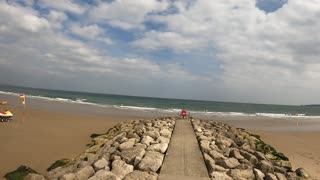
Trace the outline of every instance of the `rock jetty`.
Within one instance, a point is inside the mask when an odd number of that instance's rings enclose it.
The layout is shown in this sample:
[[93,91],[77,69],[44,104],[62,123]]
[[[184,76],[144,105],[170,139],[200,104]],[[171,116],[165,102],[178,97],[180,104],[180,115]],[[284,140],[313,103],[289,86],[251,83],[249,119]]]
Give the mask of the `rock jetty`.
[[195,119],[192,119],[192,124],[200,146],[209,174],[212,179],[234,180],[247,180],[251,179],[262,180],[294,180],[311,179],[310,175],[303,168],[299,168],[295,171],[293,171],[289,159],[269,145],[265,144],[258,135],[254,135],[243,129],[233,127],[229,125],[212,121],[207,121]]
[[[42,180],[46,179],[53,180],[100,180],[104,179],[113,180],[131,180],[135,179],[148,180],[156,180],[169,144],[175,123],[175,118],[160,118],[162,119],[146,120],[138,120],[123,122],[110,129],[106,134],[92,134],[93,138],[89,148],[82,154],[73,160],[70,161],[62,160],[67,163],[59,167],[51,168],[49,172],[44,176],[32,173],[28,175],[23,179],[28,180]],[[61,161],[57,161],[53,166],[56,164],[62,164]]]
[[[23,166],[19,167],[16,171],[8,173],[5,177],[9,179],[42,180],[100,180],[104,179],[109,180],[157,180],[165,157],[175,127],[177,118],[171,118],[162,118],[150,120],[138,120],[122,122],[110,129],[104,134],[91,134],[92,141],[89,145],[88,149],[73,160],[64,159],[56,161],[48,170],[47,175],[40,175],[30,168]],[[198,141],[200,147],[195,149],[202,152],[204,162],[205,162],[210,178],[214,180],[279,180],[299,180],[312,179],[304,168],[299,168],[294,171],[288,158],[283,154],[277,151],[271,146],[263,142],[258,135],[252,134],[244,129],[233,127],[229,125],[213,121],[203,120],[188,118],[181,121],[191,121],[194,134]]]

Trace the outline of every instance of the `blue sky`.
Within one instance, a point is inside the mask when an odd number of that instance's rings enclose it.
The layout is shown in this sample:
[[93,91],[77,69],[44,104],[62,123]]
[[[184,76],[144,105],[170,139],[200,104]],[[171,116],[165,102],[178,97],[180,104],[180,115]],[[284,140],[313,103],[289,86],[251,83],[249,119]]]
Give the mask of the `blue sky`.
[[320,65],[317,60],[319,56],[320,38],[317,31],[320,27],[317,18],[320,11],[319,1],[281,0],[216,0],[174,0],[115,0],[111,1],[95,0],[91,1],[69,0],[9,0],[0,2],[0,74],[3,78],[0,83],[45,88],[85,91],[104,93],[175,98],[286,104],[319,103],[317,92],[320,88],[317,84],[320,74]]

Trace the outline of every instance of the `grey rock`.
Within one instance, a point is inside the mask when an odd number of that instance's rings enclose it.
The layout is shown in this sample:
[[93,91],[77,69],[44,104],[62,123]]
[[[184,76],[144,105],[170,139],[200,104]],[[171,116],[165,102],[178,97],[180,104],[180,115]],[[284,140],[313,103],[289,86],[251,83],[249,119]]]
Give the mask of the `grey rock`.
[[259,160],[267,160],[267,159],[264,154],[258,151],[256,151],[253,153],[258,159]]
[[167,150],[168,146],[168,144],[166,143],[158,143],[160,144],[155,144],[151,145],[146,149],[149,151],[156,151],[162,153],[163,153]]
[[121,179],[122,179],[128,174],[132,172],[134,168],[133,166],[125,163],[124,161],[120,160],[116,160],[112,162],[112,170],[111,172],[113,173]]
[[107,165],[108,167],[109,163],[105,158],[102,158],[98,160],[93,164],[94,169],[97,171],[101,169],[104,169]]
[[144,157],[141,161],[138,166],[140,170],[147,171],[151,171],[155,172],[159,169],[162,164],[162,163],[164,156],[164,155],[158,152],[154,151],[147,151]]
[[141,138],[140,137],[138,134],[131,132],[130,131],[127,135],[127,138],[131,139],[129,138],[134,138],[138,141],[136,142],[139,142]]
[[170,130],[166,128],[165,128],[160,131],[160,135],[167,138],[171,138],[171,134],[172,134]]
[[283,173],[281,174],[286,174],[287,170],[286,168],[277,166],[274,166],[274,172]]
[[66,174],[65,174],[58,179],[60,180],[76,180],[76,175],[73,173],[68,173]]
[[256,168],[260,170],[265,174],[270,173],[274,173],[274,168],[273,166],[270,162],[263,160],[259,162],[256,166]]
[[299,169],[295,169],[297,170],[295,171],[298,176],[306,179],[311,178],[311,177],[307,171],[303,168],[297,168]]
[[210,145],[210,141],[206,140],[201,140],[200,143],[200,145],[202,152],[207,153],[209,153],[211,150]]
[[142,171],[134,170],[136,171],[134,171],[126,176],[125,176],[124,180],[157,180],[158,176],[156,173],[150,173]]
[[295,172],[289,172],[286,174],[286,178],[289,180],[302,180],[302,178],[298,176],[297,175]]
[[132,138],[127,141],[120,144],[119,147],[120,151],[122,151],[133,147],[135,143],[136,139],[134,138]]
[[75,173],[76,177],[77,180],[85,180],[92,176],[95,172],[92,166],[88,166],[84,167],[80,169]]
[[275,175],[271,173],[267,173],[266,175],[265,173],[265,180],[277,180],[277,179],[276,175]]
[[229,168],[227,169],[238,167],[236,166],[240,165],[239,161],[237,159],[233,158],[228,158],[228,159],[217,161],[216,160],[216,164],[225,168]]
[[152,137],[148,136],[143,136],[143,137],[140,143],[143,144],[148,145],[146,146],[150,146],[150,143],[154,141],[154,139]]
[[120,141],[123,137],[126,137],[127,133],[125,132],[123,132],[119,134],[113,138],[113,141],[118,141],[116,142]]
[[73,165],[65,166],[56,168],[48,172],[47,177],[49,179],[54,179],[58,178],[64,174],[70,173],[75,171],[77,169],[77,165],[75,164]]
[[275,160],[277,161],[273,161],[273,164],[277,166],[283,167],[289,170],[293,169],[292,168],[292,166],[290,162],[289,161],[279,160]]
[[139,143],[137,143],[133,146],[135,147],[139,147],[145,149],[147,148],[147,145]]
[[160,135],[161,134],[157,131],[148,131],[144,133],[145,136],[149,136],[153,138],[153,139],[157,139]]
[[169,145],[170,140],[171,139],[167,138],[160,136],[157,140],[157,142],[162,143],[168,143]]
[[259,170],[255,168],[253,170],[255,177],[256,180],[264,180],[265,175],[263,174],[265,173],[263,173]]
[[101,170],[97,172],[93,175],[95,176],[90,177],[89,180],[122,180],[113,173],[109,171],[103,170]]
[[222,160],[227,158],[222,154],[215,150],[211,150],[209,153],[210,156],[215,160]]
[[42,175],[33,173],[29,173],[28,175],[24,177],[24,180],[46,180],[46,178]]
[[233,157],[239,160],[244,159],[244,158],[240,153],[238,149],[234,148],[233,147],[230,151],[230,152],[229,156],[232,157]]
[[276,176],[278,180],[287,180],[287,179],[284,174],[279,173],[275,173]]
[[132,148],[122,151],[120,154],[121,157],[125,162],[130,164],[134,162],[135,158],[140,157],[142,158],[146,151],[143,148],[139,147],[132,147]]
[[230,169],[227,174],[231,177],[236,180],[244,180],[255,179],[255,176],[252,169],[243,170],[237,169]]
[[224,149],[226,147],[230,147],[233,142],[233,140],[229,138],[228,138],[224,137],[226,138],[221,138],[217,139],[217,144],[216,142],[217,146],[221,149]]
[[254,155],[242,150],[240,150],[241,155],[246,159],[253,165],[255,165],[258,161],[258,160]]
[[213,172],[211,173],[210,174],[211,178],[215,180],[234,180],[224,172]]

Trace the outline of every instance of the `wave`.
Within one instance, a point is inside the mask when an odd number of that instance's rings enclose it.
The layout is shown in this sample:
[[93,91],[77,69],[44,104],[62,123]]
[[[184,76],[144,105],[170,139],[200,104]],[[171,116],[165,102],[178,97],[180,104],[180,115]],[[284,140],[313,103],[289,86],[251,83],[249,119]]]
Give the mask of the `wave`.
[[[101,104],[90,102],[87,99],[83,98],[70,99],[66,98],[56,97],[49,97],[38,95],[26,95],[27,97],[28,98],[45,100],[46,101],[54,101],[58,102],[67,103],[79,104],[96,106],[108,108],[112,108],[123,109],[141,111],[149,111],[167,113],[173,113],[178,114],[181,110],[182,109],[174,108],[169,108],[167,109],[151,107],[138,106],[120,105],[105,104]],[[280,118],[297,118],[312,119],[316,119],[320,118],[320,116],[308,116],[305,114],[295,114],[273,113],[269,113],[259,112],[255,113],[233,112],[226,112],[204,111],[197,111],[191,110],[189,111],[191,115],[214,116],[232,116],[237,117],[235,116],[248,117],[253,117],[257,116],[261,117]],[[4,94],[17,96],[21,95],[19,93],[11,92],[0,91],[1,94]]]

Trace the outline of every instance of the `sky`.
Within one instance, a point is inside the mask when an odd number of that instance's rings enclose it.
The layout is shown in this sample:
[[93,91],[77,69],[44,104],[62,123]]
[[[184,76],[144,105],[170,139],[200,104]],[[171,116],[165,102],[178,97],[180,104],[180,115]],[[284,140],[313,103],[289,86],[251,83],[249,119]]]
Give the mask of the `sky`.
[[315,104],[320,102],[320,20],[320,0],[164,0],[5,0],[0,0],[0,83],[20,86],[114,94],[174,98],[240,102],[283,104]]

